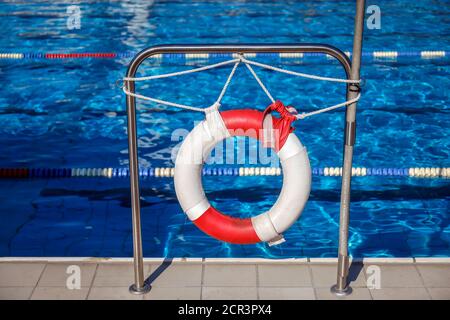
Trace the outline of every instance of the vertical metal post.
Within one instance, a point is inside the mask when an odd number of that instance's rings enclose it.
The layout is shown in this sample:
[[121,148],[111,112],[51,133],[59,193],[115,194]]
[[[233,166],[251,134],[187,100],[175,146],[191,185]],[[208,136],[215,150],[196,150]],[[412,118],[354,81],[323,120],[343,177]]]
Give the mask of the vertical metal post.
[[[142,236],[141,233],[140,208],[139,172],[137,145],[137,133],[136,116],[135,97],[127,95],[127,119],[129,163],[131,196],[132,220],[133,246],[135,283],[130,286],[129,291],[134,294],[143,294],[150,291],[150,285],[145,283],[143,268]],[[128,81],[124,81],[128,91],[134,92],[134,82]]]
[[[339,236],[337,283],[330,290],[337,295],[346,295],[350,294],[352,290],[347,281],[349,267],[348,244],[349,215],[352,165],[353,152],[356,136],[356,112],[357,103],[347,106],[346,113],[345,135],[344,142],[344,154],[341,193]],[[355,80],[360,79],[360,71],[362,44],[362,40],[364,25],[365,0],[357,0],[354,33],[351,72],[350,79]],[[348,85],[347,100],[355,99],[360,90],[359,85]]]

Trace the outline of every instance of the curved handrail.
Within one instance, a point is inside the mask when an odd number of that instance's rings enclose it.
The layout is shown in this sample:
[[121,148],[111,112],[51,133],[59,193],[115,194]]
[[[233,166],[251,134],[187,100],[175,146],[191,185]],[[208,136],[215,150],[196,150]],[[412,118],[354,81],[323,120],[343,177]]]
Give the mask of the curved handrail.
[[[249,53],[317,53],[327,54],[337,59],[343,67],[345,71],[347,80],[352,77],[352,69],[350,60],[345,53],[333,46],[324,44],[214,44],[212,45],[178,44],[172,45],[159,45],[150,47],[143,50],[136,55],[130,63],[125,77],[134,78],[140,65],[147,59],[157,54],[174,53],[238,53],[242,54]],[[136,113],[136,100],[134,96],[127,95],[126,99],[127,107],[127,121],[129,152],[130,180],[133,233],[133,248],[134,260],[135,282],[130,288],[130,292],[138,294],[144,293],[150,290],[150,285],[145,283],[143,271],[143,259],[140,214],[140,201],[139,178]],[[124,83],[128,92],[135,93],[135,82],[125,80]],[[347,95],[347,101],[351,93],[350,89],[353,85],[347,85],[346,91]],[[348,122],[345,129],[347,133]],[[346,140],[348,135],[346,132]]]

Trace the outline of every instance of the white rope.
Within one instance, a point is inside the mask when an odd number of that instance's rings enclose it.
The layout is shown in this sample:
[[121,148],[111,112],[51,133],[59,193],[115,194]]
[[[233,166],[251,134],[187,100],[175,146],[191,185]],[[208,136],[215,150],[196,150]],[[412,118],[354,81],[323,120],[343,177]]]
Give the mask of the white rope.
[[352,80],[336,78],[325,77],[308,74],[296,72],[271,66],[266,64],[261,63],[245,59],[246,58],[241,58],[242,62],[257,66],[274,71],[291,75],[307,78],[317,80],[335,82],[348,83],[357,84],[361,82],[361,80]]
[[[219,96],[214,104],[206,108],[194,107],[154,98],[130,92],[124,85],[123,90],[127,95],[165,105],[193,111],[203,112],[208,113],[212,108],[217,109],[220,107],[220,103],[228,88],[240,62],[244,62],[244,63],[260,86],[273,104],[275,100],[254,70],[251,66],[252,65],[278,72],[301,77],[318,80],[344,83],[359,84],[362,80],[353,80],[325,77],[296,72],[275,67],[265,64],[245,59],[241,54],[239,58],[230,60],[197,68],[183,71],[151,76],[131,78],[133,77],[126,77],[122,79],[125,81],[140,81],[158,79],[182,75],[198,72],[220,67],[228,64],[235,63],[223,87]],[[299,114],[295,115],[297,119],[301,119],[329,111],[355,103],[360,99],[360,92],[356,98],[338,104],[311,112]],[[149,108],[140,108],[144,110]]]
[[357,97],[353,99],[345,101],[345,102],[335,105],[314,111],[312,112],[299,114],[297,115],[296,116],[297,119],[303,119],[307,117],[322,113],[329,111],[348,105],[352,104],[356,102],[360,99],[361,94],[359,93]]
[[[179,108],[194,111],[207,113],[212,109],[218,109],[221,101],[234,75],[237,68],[240,63],[240,59],[235,59],[233,60],[227,61],[227,64],[231,63],[231,61],[235,63],[226,81],[218,98],[215,103],[210,106],[206,108],[193,107],[191,106],[175,103],[168,101],[154,98],[134,93],[131,92],[125,89],[127,88],[123,86],[123,90],[127,95],[161,104]],[[198,72],[198,69],[193,69],[191,70],[183,71],[185,75],[189,71],[194,72]],[[142,107],[139,109],[148,110],[149,108]],[[217,63],[214,67],[218,67]],[[224,65],[223,62],[220,66]]]
[[253,69],[248,63],[243,60],[246,66],[252,74],[255,79],[266,94],[268,96],[272,103],[276,102],[275,101],[273,97],[265,86],[262,82],[261,80]]
[[238,60],[233,67],[233,68],[225,83],[219,96],[217,100],[216,99],[216,104],[220,104],[221,101],[228,88],[231,81],[236,71],[236,70],[240,63],[240,59],[235,59]]
[[[191,110],[192,111],[205,112],[205,108],[199,108],[185,105],[171,102],[150,97],[134,93],[127,91],[125,87],[123,87],[123,90],[127,95],[132,96],[137,98],[154,102],[160,104],[166,105],[183,109]],[[150,109],[148,108],[140,108],[143,109]]]
[[[295,115],[297,119],[304,119],[311,116],[326,112],[331,111],[338,108],[352,104],[358,101],[360,97],[360,93],[356,98],[349,100],[339,104],[324,108],[308,113],[296,114]],[[240,57],[250,71],[260,86],[264,91],[273,104],[275,101],[271,94],[251,66],[252,63],[248,60],[242,57]],[[291,113],[296,112],[295,108],[290,109],[292,110],[287,110]],[[336,79],[339,80],[344,80],[342,79]],[[282,70],[284,69],[279,69]]]
[[141,81],[158,79],[170,77],[183,75],[207,70],[220,67],[226,65],[238,62],[240,62],[240,59],[231,59],[233,60],[229,60],[222,62],[201,67],[182,71],[164,74],[150,76],[142,77],[124,77],[123,80],[126,81]]

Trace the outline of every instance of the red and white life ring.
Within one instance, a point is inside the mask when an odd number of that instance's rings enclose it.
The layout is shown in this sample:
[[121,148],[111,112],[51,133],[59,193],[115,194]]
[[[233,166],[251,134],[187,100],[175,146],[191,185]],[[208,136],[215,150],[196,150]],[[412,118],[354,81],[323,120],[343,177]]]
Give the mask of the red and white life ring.
[[[207,234],[215,238],[226,242],[238,244],[251,244],[261,242],[267,242],[272,245],[280,243],[284,241],[282,233],[290,227],[299,217],[308,199],[311,186],[311,170],[308,156],[305,148],[294,133],[290,124],[295,118],[289,113],[281,102],[277,101],[263,112],[249,109],[224,111],[220,113],[216,111],[206,114],[206,119],[197,125],[189,134],[183,142],[178,153],[175,166],[174,181],[177,197],[182,208],[189,218],[197,227]],[[247,219],[234,218],[223,214],[211,205],[205,195],[202,184],[202,172],[203,164],[216,144],[226,138],[240,135],[259,139],[266,146],[268,142],[280,158],[283,174],[283,184],[281,192],[276,202],[269,211]],[[278,111],[283,117],[275,118],[270,115],[270,111]],[[277,133],[275,138],[273,132]]]

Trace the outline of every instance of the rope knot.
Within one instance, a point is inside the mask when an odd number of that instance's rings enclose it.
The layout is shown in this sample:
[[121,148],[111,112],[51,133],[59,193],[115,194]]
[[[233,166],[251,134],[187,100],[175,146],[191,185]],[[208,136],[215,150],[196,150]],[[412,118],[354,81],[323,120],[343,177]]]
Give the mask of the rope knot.
[[[281,117],[281,118],[285,119],[292,120],[291,122],[296,120],[296,116],[291,113],[292,112],[296,112],[295,108],[294,108],[290,106],[286,107],[280,100],[277,100],[268,107],[269,110],[270,108],[270,111],[275,111],[279,113]],[[267,112],[266,108],[265,114]]]
[[294,122],[298,118],[289,111],[297,112],[292,106],[286,107],[281,101],[277,100],[267,107],[263,114],[263,122],[264,122],[265,117],[274,111],[280,115],[280,118],[272,117],[272,128],[275,132],[276,139],[275,140],[275,148],[278,152],[282,148],[288,137],[290,133],[294,131],[294,127],[291,126],[292,122]]

